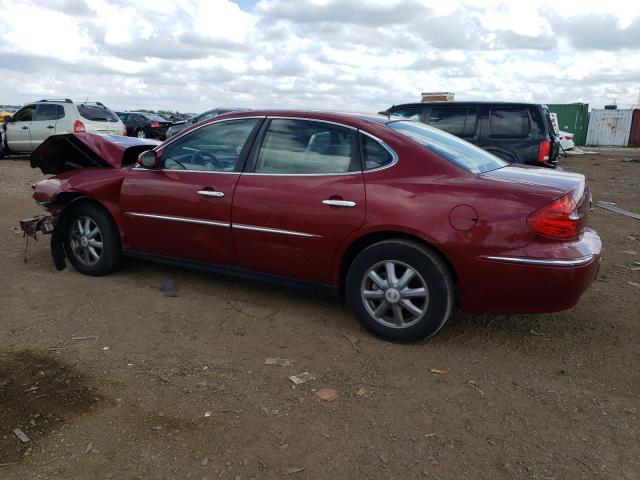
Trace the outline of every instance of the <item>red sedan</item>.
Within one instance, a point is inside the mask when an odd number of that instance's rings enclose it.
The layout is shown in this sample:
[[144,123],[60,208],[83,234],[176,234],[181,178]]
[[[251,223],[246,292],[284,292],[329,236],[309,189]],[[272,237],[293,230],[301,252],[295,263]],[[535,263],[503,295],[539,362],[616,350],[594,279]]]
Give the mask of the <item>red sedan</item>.
[[292,111],[254,111],[229,114],[201,123],[154,147],[138,139],[80,134],[53,137],[34,153],[31,165],[56,175],[35,185],[34,199],[54,216],[52,250],[56,266],[63,269],[65,255],[77,270],[88,275],[103,275],[117,270],[128,256],[345,295],[355,316],[374,334],[395,341],[417,341],[437,333],[456,305],[466,312],[504,313],[549,312],[571,308],[596,276],[600,264],[601,240],[587,224],[591,196],[583,175],[510,165],[462,140],[422,124],[392,117]]

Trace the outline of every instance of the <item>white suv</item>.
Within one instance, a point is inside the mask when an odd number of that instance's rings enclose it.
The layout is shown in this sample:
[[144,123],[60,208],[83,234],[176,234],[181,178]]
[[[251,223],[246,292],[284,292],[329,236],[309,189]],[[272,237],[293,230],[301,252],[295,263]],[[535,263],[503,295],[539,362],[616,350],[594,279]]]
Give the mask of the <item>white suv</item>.
[[57,134],[86,132],[107,135],[126,135],[125,126],[116,114],[99,102],[75,103],[69,99],[62,100],[43,100],[26,105],[17,111],[10,120],[0,126],[0,158],[8,153],[23,154],[30,153],[51,135]]

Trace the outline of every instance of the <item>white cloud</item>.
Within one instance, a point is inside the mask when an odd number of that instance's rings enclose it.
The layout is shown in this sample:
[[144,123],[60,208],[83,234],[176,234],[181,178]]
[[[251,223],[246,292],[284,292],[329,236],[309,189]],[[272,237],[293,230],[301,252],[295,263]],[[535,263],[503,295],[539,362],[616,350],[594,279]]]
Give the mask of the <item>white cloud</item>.
[[635,103],[640,82],[640,4],[626,1],[542,0],[523,2],[495,0],[262,0],[245,10],[230,0],[0,0],[0,75],[3,79],[0,103],[22,103],[43,96],[86,98],[105,101],[114,108],[169,108],[195,112],[221,105],[252,107],[299,107],[367,111],[377,111],[394,103],[418,100],[421,90],[453,90],[459,99],[519,100],[540,102],[585,101],[598,106],[615,100],[623,104]]

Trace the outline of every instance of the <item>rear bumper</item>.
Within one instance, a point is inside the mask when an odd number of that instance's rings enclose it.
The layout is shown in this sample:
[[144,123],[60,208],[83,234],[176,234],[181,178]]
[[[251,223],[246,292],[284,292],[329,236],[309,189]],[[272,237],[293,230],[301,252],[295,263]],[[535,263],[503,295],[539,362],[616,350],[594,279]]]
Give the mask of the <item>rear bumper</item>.
[[573,307],[584,292],[595,279],[599,270],[601,258],[602,243],[595,230],[587,229],[580,239],[551,250],[548,244],[542,244],[538,246],[528,246],[521,251],[495,255],[483,255],[475,257],[471,266],[464,269],[460,277],[463,311],[478,313],[538,313],[560,311]]

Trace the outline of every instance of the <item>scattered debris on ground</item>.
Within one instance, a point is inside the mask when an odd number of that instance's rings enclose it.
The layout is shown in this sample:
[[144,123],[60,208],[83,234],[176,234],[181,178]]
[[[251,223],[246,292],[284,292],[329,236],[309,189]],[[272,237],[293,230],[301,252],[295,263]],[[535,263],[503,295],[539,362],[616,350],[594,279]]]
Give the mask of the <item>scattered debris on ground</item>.
[[177,289],[173,281],[169,280],[165,280],[162,284],[160,288],[161,291],[165,297],[176,297],[178,296],[177,291]]
[[289,379],[296,385],[300,385],[305,383],[308,381],[313,380],[316,378],[311,373],[307,372],[303,372],[302,374],[290,376]]
[[26,443],[30,442],[31,440],[24,432],[21,428],[17,428],[12,431],[21,442]]
[[290,359],[280,358],[266,358],[264,362],[264,365],[280,366],[284,366],[289,367],[294,365],[295,361]]
[[339,397],[339,395],[336,389],[332,388],[324,388],[317,390],[315,393],[318,398],[325,401],[330,402],[334,401],[335,400]]
[[640,220],[640,214],[632,212],[628,210],[618,207],[614,203],[608,202],[599,201],[594,203],[594,205],[607,210],[623,215],[639,220]]

